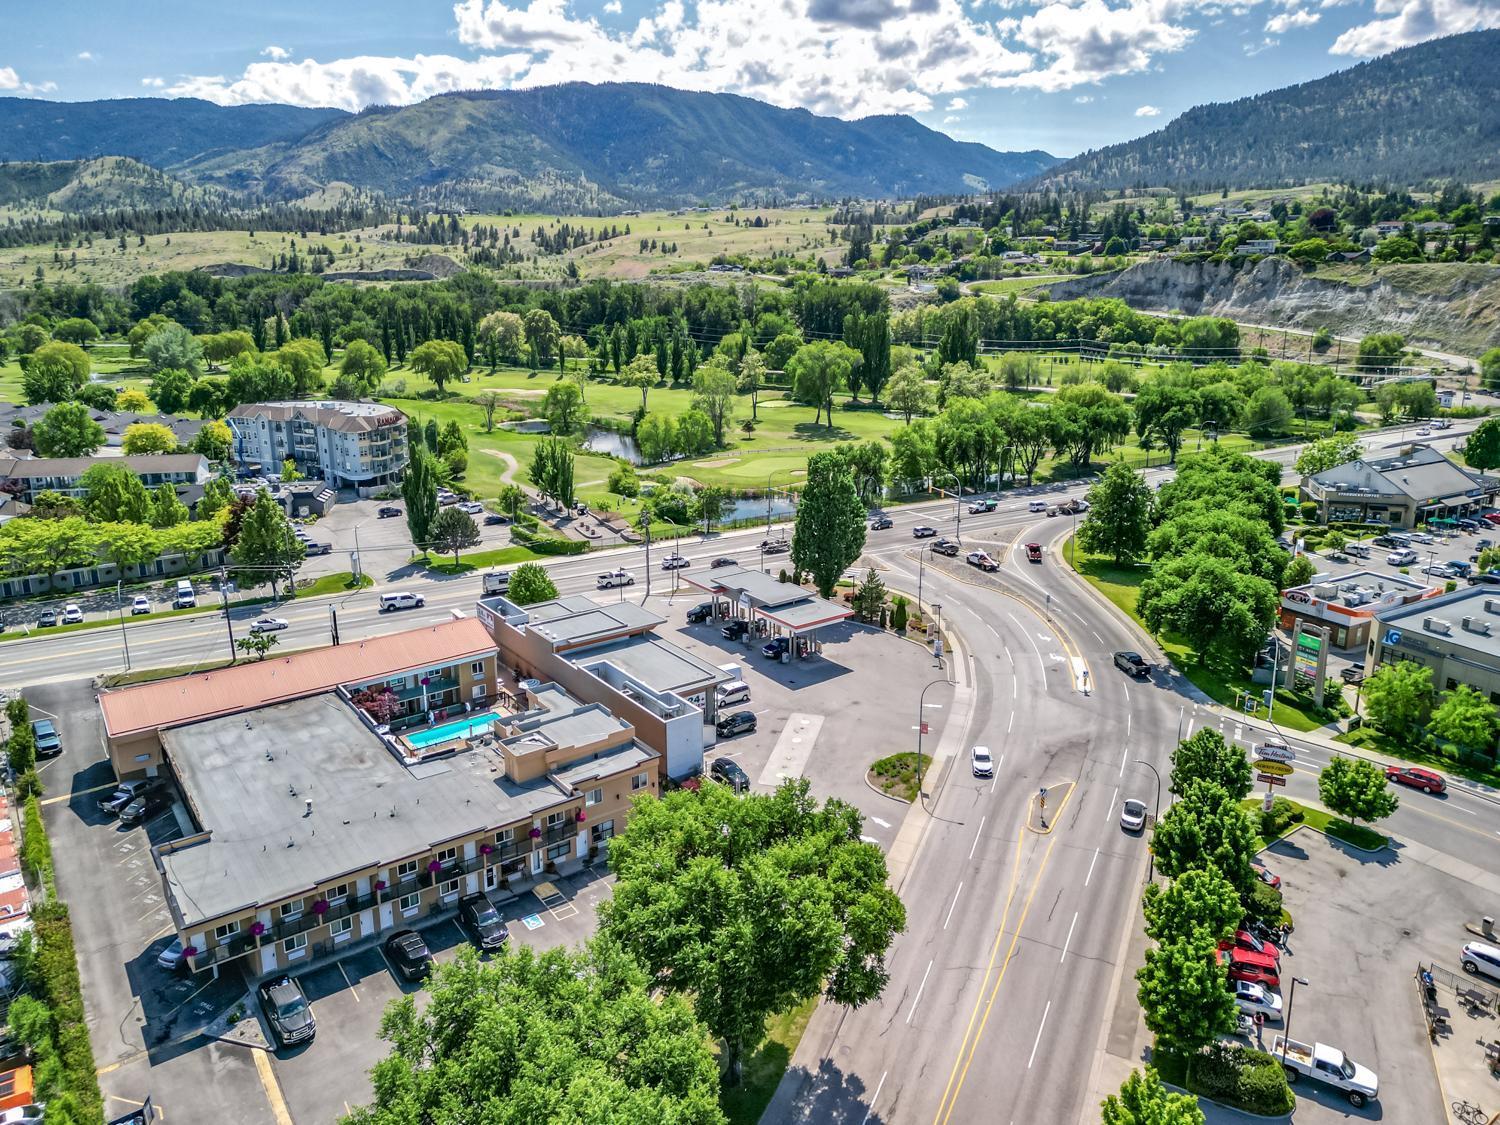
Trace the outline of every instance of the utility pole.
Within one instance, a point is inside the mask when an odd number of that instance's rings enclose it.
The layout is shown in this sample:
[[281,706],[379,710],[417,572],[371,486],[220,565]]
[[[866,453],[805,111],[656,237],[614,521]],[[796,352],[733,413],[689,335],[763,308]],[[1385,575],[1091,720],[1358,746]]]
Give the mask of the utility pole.
[[131,663],[128,645],[125,617],[123,609],[122,580],[117,580],[117,610],[119,617],[125,670],[130,671]]
[[226,567],[220,566],[220,589],[228,638],[231,663],[236,659],[236,649],[228,596],[228,576]]

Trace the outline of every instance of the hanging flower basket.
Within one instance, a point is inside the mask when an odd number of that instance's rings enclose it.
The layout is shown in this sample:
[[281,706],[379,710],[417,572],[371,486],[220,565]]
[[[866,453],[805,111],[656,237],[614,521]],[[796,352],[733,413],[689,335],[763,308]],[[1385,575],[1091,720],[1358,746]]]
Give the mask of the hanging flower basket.
[[264,923],[257,921],[250,927],[250,934],[257,938],[264,934],[266,927]]
[[581,809],[577,811],[575,818],[577,822],[581,823],[586,820],[586,812]]
[[184,946],[183,953],[184,958],[193,958],[197,956],[199,952],[198,948],[192,945]]
[[529,832],[530,839],[537,839],[541,837],[542,833],[540,828],[533,826]]
[[384,891],[388,885],[387,881],[383,879],[377,879],[374,883],[374,889],[378,892]]
[[427,866],[429,873],[435,874],[442,870],[442,863],[434,858]]
[[425,687],[431,684],[431,678],[425,676],[420,679],[421,685]]
[[495,850],[491,844],[486,843],[481,845],[480,850],[482,854],[488,856]]
[[325,914],[328,910],[330,905],[328,901],[324,899],[319,899],[313,903],[312,910],[314,914],[319,915]]

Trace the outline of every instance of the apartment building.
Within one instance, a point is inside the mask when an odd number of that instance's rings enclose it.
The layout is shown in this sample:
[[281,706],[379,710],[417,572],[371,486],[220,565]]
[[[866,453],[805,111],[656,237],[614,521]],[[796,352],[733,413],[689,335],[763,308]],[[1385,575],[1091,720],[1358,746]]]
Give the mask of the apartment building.
[[207,461],[198,453],[183,454],[151,454],[99,457],[53,458],[0,458],[0,487],[18,496],[26,503],[33,503],[37,494],[46,490],[74,497],[84,495],[79,482],[89,469],[101,464],[120,465],[141,478],[143,485],[150,491],[166,483],[180,489],[184,486],[203,486],[212,474]]
[[236,406],[225,419],[234,435],[233,457],[240,466],[275,473],[290,458],[304,476],[322,479],[335,487],[354,487],[368,494],[397,484],[408,460],[406,417],[394,408],[377,403],[324,400],[256,403]]

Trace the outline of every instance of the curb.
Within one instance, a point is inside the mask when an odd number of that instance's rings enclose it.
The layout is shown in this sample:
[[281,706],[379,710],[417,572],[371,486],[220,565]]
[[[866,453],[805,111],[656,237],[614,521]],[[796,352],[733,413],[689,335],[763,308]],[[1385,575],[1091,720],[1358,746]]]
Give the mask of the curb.
[[1375,856],[1392,849],[1392,837],[1385,836],[1386,843],[1377,849],[1370,849],[1359,846],[1307,823],[1298,823],[1291,830],[1274,840],[1267,843],[1257,855],[1267,850],[1276,844],[1288,840],[1298,831],[1305,830],[1313,832],[1322,836],[1327,840],[1367,855]]
[[869,776],[870,772],[867,768],[862,778],[867,787],[878,796],[896,803],[909,807],[916,802],[909,802],[893,796],[879,789],[871,782]]
[[1241,1109],[1175,1085],[1162,1080],[1162,1085],[1171,1090],[1211,1104],[1222,1109],[1254,1120],[1267,1121],[1292,1121],[1295,1114],[1295,1108],[1289,1113],[1277,1115],[1263,1115]]

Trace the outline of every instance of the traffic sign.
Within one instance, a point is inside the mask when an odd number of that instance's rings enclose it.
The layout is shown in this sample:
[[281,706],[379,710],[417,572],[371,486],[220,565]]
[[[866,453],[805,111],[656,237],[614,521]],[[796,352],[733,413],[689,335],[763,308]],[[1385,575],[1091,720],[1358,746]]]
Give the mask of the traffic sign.
[[1263,774],[1271,774],[1281,776],[1286,776],[1293,773],[1293,766],[1287,762],[1271,760],[1260,760],[1253,763],[1254,768]]
[[1286,781],[1285,777],[1268,774],[1257,774],[1257,780],[1265,783],[1270,786],[1286,786]]
[[1296,754],[1291,748],[1283,744],[1267,743],[1256,748],[1254,752],[1258,758],[1281,762],[1291,762],[1296,760]]

